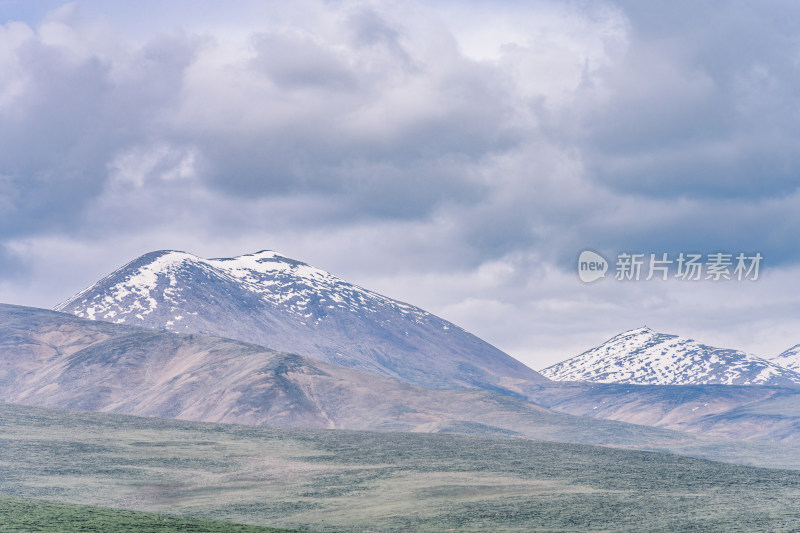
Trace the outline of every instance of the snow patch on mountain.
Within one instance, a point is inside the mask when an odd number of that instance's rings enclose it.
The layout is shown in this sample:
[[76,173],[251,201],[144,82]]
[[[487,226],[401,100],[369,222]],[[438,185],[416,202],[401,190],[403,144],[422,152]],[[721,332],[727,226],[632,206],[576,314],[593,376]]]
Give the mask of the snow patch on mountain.
[[[282,307],[284,311],[307,318],[322,319],[325,314],[318,309],[344,309],[354,312],[377,312],[376,303],[390,306],[399,312],[418,320],[432,315],[422,310],[348,283],[327,272],[269,250],[264,251],[232,258],[204,259],[185,252],[173,251],[156,252],[153,258],[141,265],[131,263],[119,271],[129,271],[101,295],[91,294],[98,283],[53,308],[58,311],[69,310],[79,317],[134,324],[145,321],[145,317],[155,311],[161,301],[173,309],[181,305],[180,293],[186,289],[179,277],[188,267],[203,275],[231,282],[270,303]],[[308,312],[315,306],[318,312]],[[178,315],[173,320],[182,320]]]
[[770,359],[770,361],[776,364],[789,369],[800,372],[800,343],[783,352],[775,358]]
[[646,384],[657,385],[716,384],[741,385],[783,385],[800,384],[800,373],[781,366],[775,363],[737,350],[718,348],[699,343],[691,339],[655,332],[646,326],[619,334],[603,344],[584,353],[540,371],[545,376],[558,381],[588,381],[604,383]]
[[509,378],[545,382],[540,375],[496,348],[449,322],[412,305],[395,300],[347,282],[325,271],[269,250],[264,251],[231,258],[204,259],[185,252],[163,251],[146,253],[55,308],[85,318],[185,333],[201,333],[231,338],[420,384],[441,387],[468,384],[489,388],[505,388]]

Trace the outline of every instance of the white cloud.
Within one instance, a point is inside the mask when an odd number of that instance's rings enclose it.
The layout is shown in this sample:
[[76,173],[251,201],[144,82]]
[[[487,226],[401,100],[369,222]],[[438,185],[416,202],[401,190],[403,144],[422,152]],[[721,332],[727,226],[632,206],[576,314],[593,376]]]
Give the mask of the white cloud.
[[197,150],[192,148],[182,149],[163,144],[156,144],[149,146],[129,149],[115,155],[109,165],[108,185],[112,188],[131,186],[138,188],[151,184],[154,180],[166,182],[178,180],[189,180],[196,177],[196,170]]
[[[439,312],[537,367],[593,345],[624,328],[647,325],[763,354],[800,341],[789,338],[797,315],[795,266],[800,256],[791,246],[800,215],[796,64],[800,55],[791,9],[783,4],[710,10],[694,8],[691,22],[680,5],[642,10],[637,3],[577,3],[243,2],[236,9],[211,2],[145,2],[136,6],[88,0],[24,22],[6,21],[0,36],[0,268],[0,300],[50,306],[139,254],[153,249],[176,248],[207,256],[225,256],[272,247],[366,286]],[[775,274],[752,287],[666,284],[581,286],[571,270],[574,256],[586,246],[611,254],[624,249],[651,252],[734,250],[762,251]]]

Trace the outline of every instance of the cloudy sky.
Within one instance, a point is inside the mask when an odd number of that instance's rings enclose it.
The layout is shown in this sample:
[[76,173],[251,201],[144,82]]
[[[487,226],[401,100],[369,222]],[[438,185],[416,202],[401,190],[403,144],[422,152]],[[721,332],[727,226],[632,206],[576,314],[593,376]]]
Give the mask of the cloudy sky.
[[[770,357],[800,341],[800,4],[788,1],[763,2],[407,1],[100,1],[0,0],[0,301],[50,308],[138,255],[156,249],[180,249],[205,257],[226,257],[271,248],[366,287],[421,306],[463,326],[537,369],[587,349],[624,330],[644,326]],[[620,253],[762,253],[758,281],[614,280],[615,258]],[[577,278],[577,256],[584,248],[600,252],[612,263],[606,279],[586,285]]]

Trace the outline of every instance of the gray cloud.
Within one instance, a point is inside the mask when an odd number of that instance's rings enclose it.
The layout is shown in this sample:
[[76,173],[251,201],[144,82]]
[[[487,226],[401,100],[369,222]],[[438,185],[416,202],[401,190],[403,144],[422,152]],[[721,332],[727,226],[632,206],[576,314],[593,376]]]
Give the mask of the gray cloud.
[[800,86],[797,62],[800,46],[794,21],[798,19],[797,6],[779,1],[761,5],[738,1],[727,5],[684,3],[645,7],[642,3],[626,2],[622,6],[630,21],[632,40],[627,50],[619,55],[615,64],[593,73],[591,83],[576,94],[576,136],[571,138],[582,146],[592,176],[616,190],[660,197],[748,198],[785,195],[797,190],[800,161],[797,156],[800,136],[793,98]]
[[[105,54],[104,46],[115,47],[115,42],[81,42],[80,26],[74,27],[56,18],[40,25],[36,33],[13,22],[4,29],[6,66],[18,71],[16,78],[5,81],[5,103],[0,109],[0,171],[4,178],[4,199],[11,206],[0,212],[2,232],[7,238],[58,231],[71,232],[80,227],[84,214],[100,196],[109,178],[108,166],[120,149],[156,134],[164,109],[178,97],[180,66],[189,60],[191,46],[174,38],[158,40],[135,52],[126,64],[117,64]],[[98,50],[86,49],[93,44]]]
[[[723,326],[704,317],[716,308],[700,305],[679,285],[606,286],[588,293],[571,274],[576,253],[585,246],[605,252],[760,251],[778,273],[798,268],[800,253],[791,245],[800,215],[800,132],[795,101],[798,88],[798,10],[792,3],[671,4],[477,3],[468,5],[354,2],[243,3],[239,12],[208,3],[188,14],[191,3],[147,3],[146,14],[90,0],[42,15],[20,5],[0,29],[0,299],[40,305],[54,304],[139,253],[158,248],[178,248],[209,256],[233,255],[273,247],[401,299],[432,307],[504,347],[535,359],[549,350],[563,355],[594,335],[610,334],[647,316],[669,327],[693,328],[723,337],[745,323],[728,312]],[[795,324],[796,301],[778,301],[779,290],[765,282],[760,320],[773,320],[775,335]],[[736,295],[734,287],[697,290],[725,304]],[[600,313],[604,318],[588,325],[581,316]],[[557,347],[566,334],[579,339]],[[48,257],[70,257],[59,266]]]

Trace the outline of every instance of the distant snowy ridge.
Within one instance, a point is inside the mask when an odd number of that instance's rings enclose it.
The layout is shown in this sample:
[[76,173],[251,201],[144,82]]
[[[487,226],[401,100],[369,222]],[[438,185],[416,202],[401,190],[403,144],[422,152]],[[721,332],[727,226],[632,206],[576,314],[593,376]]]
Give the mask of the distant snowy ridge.
[[777,357],[770,359],[770,361],[783,367],[800,372],[800,344],[798,344],[780,354]]
[[201,333],[234,339],[407,381],[418,385],[438,387],[471,386],[517,392],[515,383],[522,381],[548,381],[539,374],[501,351],[455,325],[417,307],[387,297],[347,282],[327,272],[272,251],[263,251],[231,258],[205,259],[180,251],[156,251],[139,257],[55,308],[85,318],[184,333]]
[[711,347],[687,338],[659,333],[643,327],[619,334],[597,347],[540,371],[544,376],[557,381],[585,381],[605,383],[668,385],[711,384],[742,385],[800,385],[800,373],[777,363],[736,350]]

